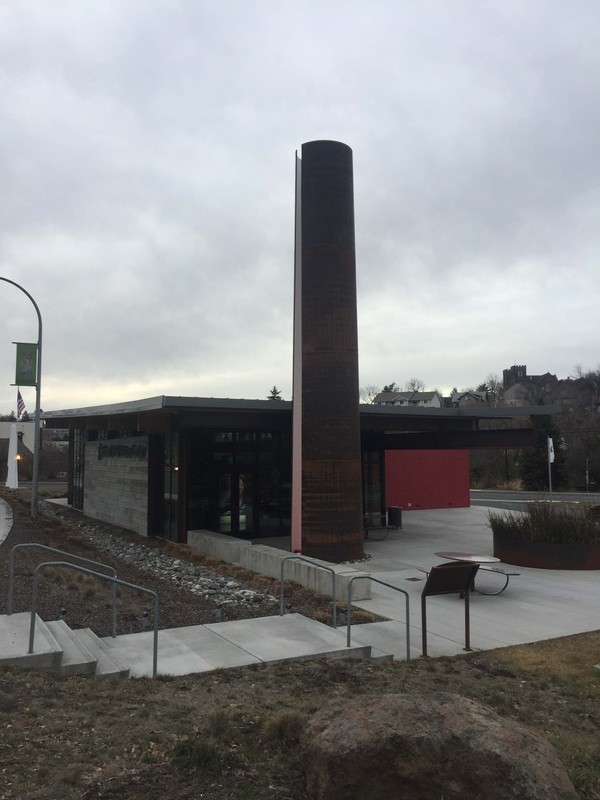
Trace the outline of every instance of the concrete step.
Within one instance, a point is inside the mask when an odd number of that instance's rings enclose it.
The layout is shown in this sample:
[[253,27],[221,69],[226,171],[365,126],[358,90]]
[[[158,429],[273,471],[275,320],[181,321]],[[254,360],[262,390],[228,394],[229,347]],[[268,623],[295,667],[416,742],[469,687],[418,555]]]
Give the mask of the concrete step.
[[[392,654],[362,641],[357,634],[361,626],[353,627],[352,647],[346,645],[346,629],[336,629],[298,614],[290,614],[162,630],[158,633],[158,673],[164,675],[181,675],[247,665],[316,658],[347,658],[392,660]],[[64,675],[87,674],[140,677],[152,675],[154,635],[152,631],[100,638],[90,628],[71,630],[62,619],[46,623],[36,620],[35,654],[27,655],[30,614],[24,613],[0,618],[0,664],[51,668]]]
[[386,651],[381,650],[372,646],[371,645],[371,650],[370,659],[372,660],[386,662],[390,662],[394,660],[394,654]]
[[75,630],[78,639],[96,660],[96,665],[95,674],[99,676],[128,677],[130,673],[129,667],[120,657],[118,653],[112,652],[103,639],[99,637],[89,628]]
[[[162,630],[158,634],[158,673],[164,675],[181,675],[246,665],[322,657],[331,658],[370,658],[372,649],[370,645],[358,642],[347,648],[345,631],[338,630],[297,614],[290,614],[282,617],[274,616]],[[135,677],[152,676],[153,632],[146,632],[103,638],[103,644],[130,666],[130,676]],[[389,658],[389,654],[379,651],[378,656]]]
[[0,615],[0,666],[16,666],[28,668],[35,668],[56,669],[60,664],[62,657],[62,649],[45,623],[36,614],[34,634],[34,653],[28,654],[31,612],[22,612],[9,615]]
[[60,646],[63,653],[61,661],[56,669],[61,675],[95,674],[97,665],[97,659],[86,646],[79,632],[70,628],[63,619],[46,622],[48,628]]

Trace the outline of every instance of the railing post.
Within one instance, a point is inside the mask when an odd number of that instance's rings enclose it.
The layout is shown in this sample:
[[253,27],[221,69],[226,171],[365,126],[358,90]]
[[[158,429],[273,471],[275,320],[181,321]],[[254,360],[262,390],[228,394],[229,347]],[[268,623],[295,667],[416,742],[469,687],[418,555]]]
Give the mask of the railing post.
[[351,630],[352,608],[352,583],[355,578],[351,578],[348,583],[347,596],[347,647],[351,647]]
[[36,568],[34,573],[32,599],[32,608],[30,620],[29,645],[28,654],[32,654],[34,650],[35,619],[36,615],[38,583],[38,572],[41,565]]
[[427,648],[427,634],[426,611],[426,595],[422,594],[421,599],[421,608],[422,630],[422,657],[428,657]]
[[354,581],[360,579],[368,579],[374,582],[390,588],[403,594],[405,598],[405,607],[406,619],[405,624],[406,654],[406,660],[410,662],[410,616],[409,595],[405,590],[382,581],[370,575],[356,575],[349,580],[347,598],[348,611],[347,616],[347,646],[350,647],[351,643],[351,623],[352,601],[352,590]]
[[154,628],[153,651],[153,677],[157,677],[158,655],[158,642],[159,620],[159,602],[158,597],[155,593],[154,604]]

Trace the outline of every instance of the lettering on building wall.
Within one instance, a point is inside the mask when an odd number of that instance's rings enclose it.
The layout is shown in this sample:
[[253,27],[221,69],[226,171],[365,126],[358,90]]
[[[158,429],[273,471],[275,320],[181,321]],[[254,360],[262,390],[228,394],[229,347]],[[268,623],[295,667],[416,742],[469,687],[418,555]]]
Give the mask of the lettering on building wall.
[[147,457],[147,446],[138,445],[106,444],[99,444],[97,453],[98,461],[108,457],[115,458],[144,459]]

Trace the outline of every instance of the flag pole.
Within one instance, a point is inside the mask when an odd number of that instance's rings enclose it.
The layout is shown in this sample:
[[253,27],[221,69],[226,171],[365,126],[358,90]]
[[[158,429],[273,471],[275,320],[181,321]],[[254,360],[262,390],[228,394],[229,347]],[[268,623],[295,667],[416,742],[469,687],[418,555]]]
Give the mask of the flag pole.
[[41,445],[40,426],[40,418],[41,410],[40,406],[41,390],[42,360],[42,317],[38,305],[32,296],[24,287],[12,280],[6,277],[0,276],[0,280],[15,286],[27,296],[33,305],[37,315],[38,323],[37,362],[36,387],[36,407],[34,423],[34,441],[33,464],[32,486],[31,497],[31,515],[32,519],[37,519],[38,511],[38,492],[40,449]]

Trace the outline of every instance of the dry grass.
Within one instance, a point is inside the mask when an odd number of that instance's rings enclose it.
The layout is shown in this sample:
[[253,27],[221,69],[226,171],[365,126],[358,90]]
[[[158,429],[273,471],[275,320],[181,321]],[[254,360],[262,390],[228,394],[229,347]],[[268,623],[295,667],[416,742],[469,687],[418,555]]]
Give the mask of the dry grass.
[[588,691],[595,692],[600,689],[600,671],[593,668],[595,664],[600,664],[600,631],[553,639],[531,644],[504,648],[495,652],[496,658],[507,666],[550,679],[572,684]]
[[448,658],[389,663],[362,661],[304,661],[226,670],[177,678],[120,681],[89,678],[63,678],[50,674],[0,669],[0,757],[4,769],[0,800],[31,798],[156,800],[201,797],[205,800],[304,800],[305,794],[299,740],[309,717],[330,700],[395,692],[410,693],[449,691],[469,697],[547,737],[557,749],[582,799],[600,800],[600,673],[592,667],[598,658],[600,632],[540,643]]
[[[305,800],[305,788],[298,739],[308,718],[330,700],[395,692],[414,693],[449,691],[471,698],[547,737],[557,749],[582,800],[600,800],[600,672],[593,665],[600,662],[600,631],[550,641],[448,658],[386,663],[363,661],[306,661],[227,670],[187,677],[121,681],[90,678],[65,678],[39,672],[0,669],[0,800],[118,800],[191,800]],[[278,582],[231,568],[230,576],[245,583],[248,574],[265,591],[278,596]],[[223,575],[228,566],[177,546],[173,554],[202,561]],[[302,599],[304,590],[286,582],[286,593],[294,604]],[[70,530],[59,523],[55,527],[57,544]],[[330,614],[329,601],[323,607]]]
[[555,506],[549,503],[531,503],[525,513],[502,513],[490,512],[488,517],[492,531],[512,539],[525,542],[600,544],[600,519],[595,508]]

